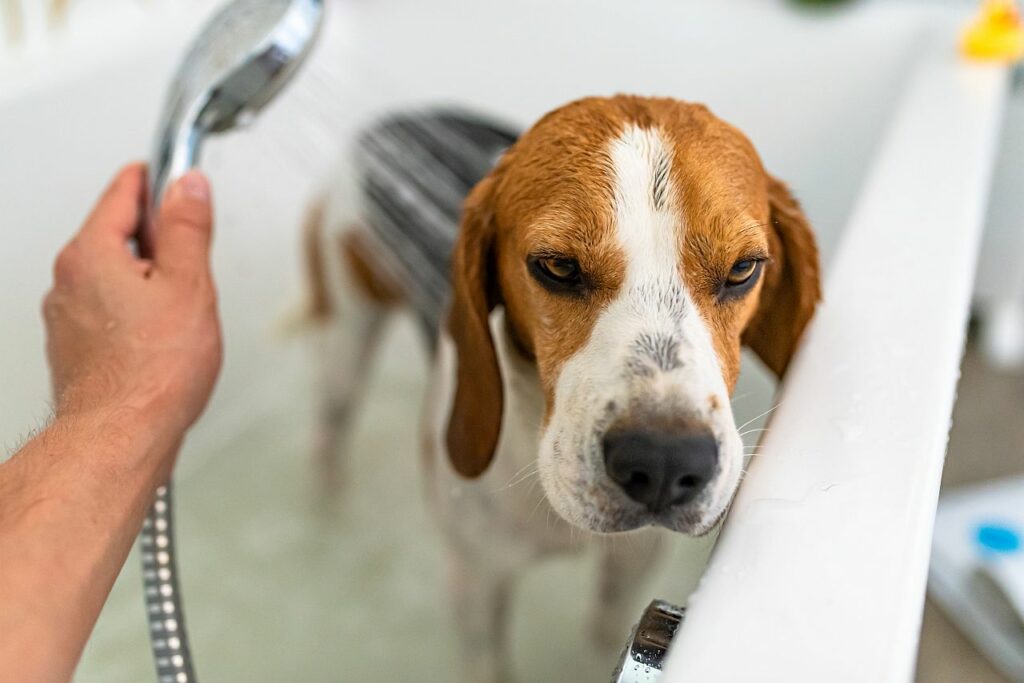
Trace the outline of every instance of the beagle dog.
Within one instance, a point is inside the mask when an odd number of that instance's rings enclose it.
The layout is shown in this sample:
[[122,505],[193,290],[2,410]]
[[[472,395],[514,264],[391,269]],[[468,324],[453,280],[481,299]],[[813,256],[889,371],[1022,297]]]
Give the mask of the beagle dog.
[[[739,373],[741,344],[750,347],[776,375],[782,376],[820,297],[818,255],[808,222],[785,185],[767,173],[746,137],[699,105],[669,99],[619,96],[578,100],[549,113],[520,137],[509,129],[461,112],[431,111],[392,117],[370,128],[360,139],[355,159],[359,186],[317,202],[306,230],[313,316],[324,322],[324,387],[317,448],[328,480],[336,479],[343,433],[360,394],[382,320],[403,305],[413,309],[436,356],[422,428],[429,496],[449,544],[451,590],[465,657],[467,682],[499,681],[506,671],[504,624],[510,586],[517,572],[541,556],[582,546],[580,530],[602,534],[633,531],[634,543],[601,544],[602,572],[593,628],[600,639],[619,646],[633,601],[630,591],[649,566],[659,539],[654,527],[698,536],[711,530],[727,510],[740,480],[745,455],[729,401]],[[544,494],[540,500],[515,482],[536,472]]]

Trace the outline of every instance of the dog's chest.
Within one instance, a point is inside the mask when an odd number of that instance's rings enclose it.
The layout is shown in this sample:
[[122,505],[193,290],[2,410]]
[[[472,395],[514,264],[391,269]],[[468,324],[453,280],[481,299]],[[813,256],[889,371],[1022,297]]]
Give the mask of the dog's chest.
[[[553,510],[535,474],[529,474],[510,468],[498,468],[475,481],[466,481],[447,470],[438,478],[439,489],[437,499],[441,502],[441,518],[462,544],[504,565],[527,563],[550,554],[583,550],[588,535],[570,526]],[[498,457],[512,455],[508,450],[498,452]]]
[[505,407],[497,451],[490,467],[479,479],[468,480],[457,475],[446,459],[442,445],[447,421],[446,405],[454,375],[454,358],[447,344],[442,343],[434,374],[435,392],[428,403],[428,442],[436,445],[432,450],[432,498],[442,523],[461,545],[503,563],[529,562],[547,554],[581,550],[586,546],[587,534],[569,525],[551,506],[539,479],[537,457],[545,401],[534,366],[515,353],[505,331],[503,312],[499,309],[491,317],[492,332],[502,373]]

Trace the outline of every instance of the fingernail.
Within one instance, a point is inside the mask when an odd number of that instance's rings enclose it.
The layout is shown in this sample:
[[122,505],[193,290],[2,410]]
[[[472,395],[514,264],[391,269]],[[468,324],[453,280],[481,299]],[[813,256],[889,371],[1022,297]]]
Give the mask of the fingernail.
[[130,181],[134,175],[138,173],[139,168],[137,164],[130,164],[122,168],[118,171],[111,184],[112,187],[117,187]]
[[209,201],[210,197],[210,187],[208,182],[204,175],[198,171],[190,171],[181,178],[178,182],[180,188],[184,195],[197,200],[204,201]]

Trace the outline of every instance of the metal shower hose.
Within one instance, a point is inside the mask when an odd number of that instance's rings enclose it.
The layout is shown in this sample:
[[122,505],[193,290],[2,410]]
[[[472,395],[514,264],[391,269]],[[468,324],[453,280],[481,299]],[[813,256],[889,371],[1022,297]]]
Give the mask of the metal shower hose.
[[187,636],[174,552],[173,513],[171,484],[157,488],[154,501],[145,519],[139,536],[145,604],[150,637],[155,660],[158,683],[196,683],[196,678]]

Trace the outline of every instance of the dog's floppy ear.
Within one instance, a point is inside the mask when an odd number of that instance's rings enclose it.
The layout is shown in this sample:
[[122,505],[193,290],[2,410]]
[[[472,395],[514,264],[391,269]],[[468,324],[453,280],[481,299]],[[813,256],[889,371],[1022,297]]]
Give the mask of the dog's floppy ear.
[[772,176],[767,176],[771,221],[769,233],[771,261],[766,264],[765,278],[757,311],[743,334],[743,342],[754,351],[778,378],[783,375],[821,296],[819,259],[814,235],[804,214],[786,186]]
[[494,456],[501,425],[503,402],[502,382],[494,343],[489,326],[489,314],[499,300],[495,257],[495,232],[493,206],[495,176],[494,172],[476,186],[465,201],[460,231],[454,249],[452,264],[452,303],[447,325],[456,350],[456,388],[447,433],[447,446],[450,459],[456,471],[463,476],[473,478],[480,476],[486,469]]

